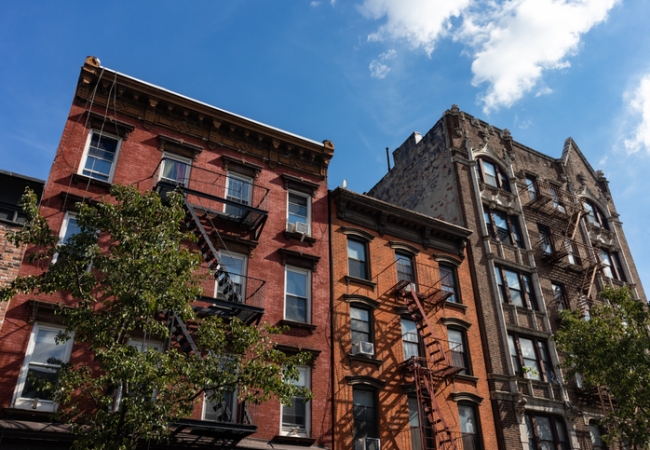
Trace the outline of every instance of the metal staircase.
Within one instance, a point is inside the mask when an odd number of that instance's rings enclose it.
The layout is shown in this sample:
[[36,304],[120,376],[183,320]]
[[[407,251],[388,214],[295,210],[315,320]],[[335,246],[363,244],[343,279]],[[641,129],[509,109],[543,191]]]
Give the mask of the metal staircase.
[[[401,281],[394,287],[396,291],[404,301],[411,317],[416,326],[421,341],[425,349],[425,357],[412,357],[404,363],[404,368],[412,378],[420,411],[427,420],[432,432],[436,450],[459,450],[436,400],[436,389],[443,382],[447,383],[450,379],[462,371],[463,367],[453,367],[449,355],[445,352],[442,342],[435,334],[419,296],[415,291],[415,285],[406,281]],[[427,435],[425,427],[426,421],[420,419],[420,426],[421,442],[427,442]]]

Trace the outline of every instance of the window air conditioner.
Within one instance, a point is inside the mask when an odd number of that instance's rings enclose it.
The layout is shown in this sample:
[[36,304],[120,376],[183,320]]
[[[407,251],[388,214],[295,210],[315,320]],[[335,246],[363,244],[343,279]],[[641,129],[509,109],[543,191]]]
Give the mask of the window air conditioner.
[[374,356],[374,344],[369,342],[361,341],[352,345],[352,355],[361,355]]
[[299,223],[295,223],[295,231],[298,233],[304,234],[308,234],[309,230],[309,225],[305,223],[303,223],[297,222]]
[[290,233],[292,233],[296,231],[296,228],[294,223],[287,222],[286,225],[286,231]]
[[380,443],[380,439],[376,438],[362,438],[356,440],[355,446],[355,450],[380,450],[381,448]]

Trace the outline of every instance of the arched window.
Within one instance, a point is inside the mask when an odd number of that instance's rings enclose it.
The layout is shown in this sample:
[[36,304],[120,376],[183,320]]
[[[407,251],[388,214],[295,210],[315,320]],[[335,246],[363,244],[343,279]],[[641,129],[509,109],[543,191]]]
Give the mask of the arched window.
[[488,185],[499,188],[508,192],[511,192],[510,185],[507,175],[501,166],[491,161],[484,159],[478,159],[477,170],[478,176],[481,181]]

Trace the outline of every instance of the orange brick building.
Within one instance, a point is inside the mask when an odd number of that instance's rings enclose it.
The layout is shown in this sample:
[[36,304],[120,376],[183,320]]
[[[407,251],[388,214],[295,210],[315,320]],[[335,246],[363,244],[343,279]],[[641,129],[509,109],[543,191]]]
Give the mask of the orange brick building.
[[420,214],[341,188],[330,192],[333,312],[334,450],[461,449],[495,449],[497,442],[471,274],[466,258],[466,246],[471,230]]
[[[76,229],[75,202],[102,200],[112,184],[136,185],[142,190],[181,188],[186,195],[186,223],[197,235],[205,261],[203,269],[215,277],[206,281],[199,314],[239,317],[249,323],[263,322],[288,326],[289,331],[277,338],[280,349],[288,353],[308,350],[313,356],[311,364],[300,368],[300,384],[312,388],[314,399],[305,404],[298,398],[290,408],[274,400],[253,408],[227,393],[220,400],[220,407],[202,398],[197,402],[192,420],[181,425],[180,432],[197,445],[205,444],[215,448],[267,448],[271,441],[276,448],[331,447],[331,385],[328,206],[327,201],[327,167],[335,149],[330,141],[317,142],[248,119],[102,67],[97,59],[89,56],[83,65],[61,141],[43,195],[41,211],[64,242]],[[53,302],[75,303],[63,296],[21,295],[12,300],[0,337],[0,423],[4,445],[31,445],[36,438],[46,447],[70,442],[66,429],[48,425],[56,406],[51,400],[37,397],[27,386],[26,375],[48,361],[49,352],[55,351],[58,359],[83,362],[91,358],[72,341],[56,345],[53,338],[63,326],[52,313]],[[21,275],[38,273],[48,265],[35,266],[23,261]],[[183,328],[176,325],[176,337],[182,340]]]

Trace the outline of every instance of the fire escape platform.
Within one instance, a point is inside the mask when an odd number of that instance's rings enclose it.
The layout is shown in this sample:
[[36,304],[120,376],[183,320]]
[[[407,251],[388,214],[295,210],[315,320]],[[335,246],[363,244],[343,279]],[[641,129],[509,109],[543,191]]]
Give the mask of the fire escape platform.
[[226,318],[237,317],[245,323],[249,325],[258,322],[264,313],[264,308],[259,307],[212,297],[200,297],[192,307],[199,317],[203,317],[216,316]]

